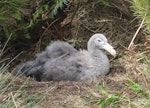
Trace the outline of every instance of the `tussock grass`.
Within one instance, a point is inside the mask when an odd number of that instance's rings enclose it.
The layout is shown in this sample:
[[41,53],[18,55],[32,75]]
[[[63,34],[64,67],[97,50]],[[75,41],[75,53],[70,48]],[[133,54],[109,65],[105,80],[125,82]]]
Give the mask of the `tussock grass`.
[[140,19],[144,19],[144,25],[146,26],[146,30],[149,35],[150,33],[150,21],[149,20],[150,16],[150,12],[149,8],[150,2],[149,0],[130,0],[132,4],[132,8],[136,17]]
[[[4,59],[3,58],[4,53],[6,45],[7,45],[8,42],[8,40],[2,49],[0,49],[0,65],[1,63],[0,70],[0,108],[32,108],[30,107],[35,108],[35,107],[37,108],[41,108],[36,104],[39,102],[43,99],[45,98],[41,97],[38,97],[34,94],[29,94],[29,91],[26,89],[23,88],[29,83],[29,81],[28,79],[24,80],[20,80],[18,77],[14,76],[10,73],[8,71],[9,66],[11,62],[15,59],[16,59],[16,57],[8,62],[6,64],[6,60]],[[19,87],[18,85],[19,83]]]

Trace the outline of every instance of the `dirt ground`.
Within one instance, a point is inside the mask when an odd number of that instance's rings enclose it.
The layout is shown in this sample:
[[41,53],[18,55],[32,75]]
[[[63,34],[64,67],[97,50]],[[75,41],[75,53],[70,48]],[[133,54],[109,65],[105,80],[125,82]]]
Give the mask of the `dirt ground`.
[[[59,21],[59,28],[54,28],[56,23],[54,22],[48,23],[53,25],[46,29],[50,30],[45,32],[48,36],[44,35],[40,38],[38,42],[31,46],[31,48],[23,51],[22,55],[20,56],[13,62],[12,67],[14,67],[18,64],[25,61],[30,60],[34,57],[37,52],[40,52],[44,49],[41,46],[43,41],[46,40],[51,41],[57,33],[57,39],[55,36],[55,40],[58,39],[65,40],[73,45],[77,48],[86,48],[86,43],[90,36],[95,33],[102,33],[106,35],[109,41],[115,48],[118,54],[118,58],[114,59],[113,60],[110,56],[112,68],[109,75],[105,77],[100,78],[97,82],[93,83],[73,82],[66,81],[56,82],[37,82],[32,79],[30,79],[29,83],[25,85],[27,94],[32,95],[40,96],[40,97],[44,96],[43,100],[38,102],[38,105],[44,108],[97,108],[101,105],[97,102],[90,102],[86,100],[88,99],[95,100],[109,98],[105,95],[98,89],[101,84],[105,87],[109,94],[113,95],[119,93],[122,95],[132,99],[132,102],[130,103],[126,100],[122,99],[116,103],[118,103],[118,108],[126,108],[121,106],[136,108],[142,108],[142,104],[146,101],[142,97],[142,99],[129,89],[129,83],[127,78],[131,78],[137,83],[141,85],[144,90],[148,90],[150,87],[150,81],[147,76],[147,66],[142,63],[148,59],[149,49],[148,45],[150,44],[149,38],[145,38],[143,27],[137,36],[137,37],[131,51],[127,51],[127,48],[131,40],[139,25],[139,21],[135,17],[132,12],[130,8],[130,4],[125,0],[118,0],[121,2],[111,0],[110,6],[105,6],[101,3],[90,0],[83,0],[83,2],[77,4],[73,3],[65,9],[66,17],[63,21]],[[21,79],[18,81],[22,82],[25,81]],[[108,104],[107,107],[111,107]],[[66,35],[65,37],[61,35]],[[145,51],[148,52],[141,53]],[[141,103],[137,101],[142,101]],[[71,35],[68,37],[66,36]]]
[[[15,88],[18,87],[23,86],[24,90],[24,94],[25,93],[30,96],[30,95],[41,98],[44,98],[36,103],[39,107],[46,108],[101,108],[100,105],[100,101],[96,102],[92,101],[94,100],[101,100],[109,98],[109,96],[113,96],[117,94],[121,94],[122,97],[117,101],[114,103],[110,104],[106,104],[104,108],[116,107],[115,105],[117,104],[117,108],[130,108],[128,107],[137,108],[144,108],[143,105],[147,102],[147,98],[144,96],[140,96],[135,92],[131,90],[130,81],[129,83],[128,78],[132,79],[133,81],[141,86],[144,93],[148,91],[149,91],[150,85],[150,81],[148,76],[147,75],[147,65],[139,63],[138,63],[137,59],[139,59],[140,55],[141,54],[137,54],[129,53],[131,55],[126,55],[122,58],[118,59],[121,65],[114,66],[111,70],[110,74],[104,77],[98,78],[100,79],[95,82],[88,83],[82,82],[72,82],[68,81],[52,82],[54,81],[48,82],[36,82],[35,80],[31,79],[30,78],[27,82],[29,83],[24,84],[25,79],[27,78],[20,78],[16,81],[17,85],[12,85],[14,89]],[[103,93],[99,88],[101,85],[105,88],[109,95],[108,96]],[[127,101],[129,97],[130,101]]]

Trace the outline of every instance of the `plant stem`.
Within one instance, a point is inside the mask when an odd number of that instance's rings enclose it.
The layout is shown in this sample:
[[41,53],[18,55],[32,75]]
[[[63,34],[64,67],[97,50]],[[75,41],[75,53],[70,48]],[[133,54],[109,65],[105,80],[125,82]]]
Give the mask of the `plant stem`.
[[128,50],[130,50],[130,49],[133,44],[133,42],[140,30],[141,29],[144,22],[144,17],[139,27],[135,33],[128,47]]

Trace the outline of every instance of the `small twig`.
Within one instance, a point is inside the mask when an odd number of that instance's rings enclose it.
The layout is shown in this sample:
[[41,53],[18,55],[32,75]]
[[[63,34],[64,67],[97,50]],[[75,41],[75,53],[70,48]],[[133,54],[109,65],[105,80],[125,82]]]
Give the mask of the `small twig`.
[[133,42],[140,30],[144,22],[144,17],[139,27],[135,33],[128,47],[128,51],[130,48],[132,44],[133,46]]
[[71,16],[70,27],[71,28],[73,20],[80,6],[80,1],[79,4],[78,2],[74,12],[73,13],[72,18]]
[[11,91],[11,96],[15,106],[15,108],[19,108],[18,107],[16,103],[13,95]]
[[3,47],[0,53],[0,58],[2,56],[7,45],[12,36],[12,33],[11,33]]
[[45,36],[45,34],[53,24],[59,20],[59,18],[50,23],[43,33],[42,34],[42,38],[44,34]]
[[41,28],[45,29],[41,36],[40,37],[39,41],[36,43],[36,48],[38,48],[38,51],[36,52],[40,52],[41,48],[40,50],[41,44],[42,38],[43,38],[45,34],[53,24],[59,20],[60,19],[57,19],[55,20],[49,24],[47,28],[43,27]]

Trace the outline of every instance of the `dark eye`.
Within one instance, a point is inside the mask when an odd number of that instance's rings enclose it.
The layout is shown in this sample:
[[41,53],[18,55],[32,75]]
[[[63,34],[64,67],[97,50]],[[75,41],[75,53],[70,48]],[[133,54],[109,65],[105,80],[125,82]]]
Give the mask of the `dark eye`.
[[100,38],[99,40],[98,38],[98,42],[101,42]]

